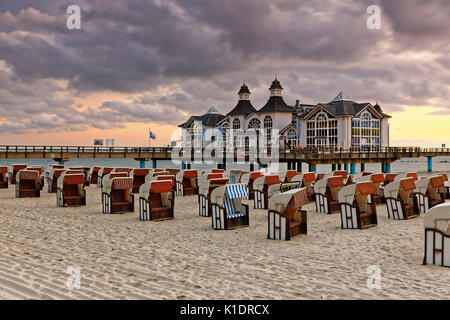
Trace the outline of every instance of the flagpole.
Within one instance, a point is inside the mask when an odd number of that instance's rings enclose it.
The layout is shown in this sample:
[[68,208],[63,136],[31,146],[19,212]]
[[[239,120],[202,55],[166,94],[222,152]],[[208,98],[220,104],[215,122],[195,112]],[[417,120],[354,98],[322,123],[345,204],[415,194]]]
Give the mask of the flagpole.
[[149,149],[151,146],[151,135],[150,137],[151,131],[149,127],[148,142],[149,140]]

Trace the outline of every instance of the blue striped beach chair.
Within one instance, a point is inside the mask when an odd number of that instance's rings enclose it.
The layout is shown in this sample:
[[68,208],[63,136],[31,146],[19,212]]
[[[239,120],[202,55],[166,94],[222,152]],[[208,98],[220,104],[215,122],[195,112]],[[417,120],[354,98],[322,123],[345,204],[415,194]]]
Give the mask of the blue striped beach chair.
[[246,184],[229,184],[231,185],[222,186],[217,188],[212,191],[211,196],[212,224],[213,228],[219,230],[228,230],[240,227],[249,226],[249,209],[248,205],[242,203],[242,200],[248,196],[248,190]]

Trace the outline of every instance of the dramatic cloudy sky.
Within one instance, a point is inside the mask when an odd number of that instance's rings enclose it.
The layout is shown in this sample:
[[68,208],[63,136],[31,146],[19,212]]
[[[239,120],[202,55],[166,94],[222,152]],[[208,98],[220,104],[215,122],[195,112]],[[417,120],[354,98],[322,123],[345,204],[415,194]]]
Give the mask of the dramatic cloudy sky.
[[[425,1],[421,0],[349,0],[343,1],[321,0],[146,0],[85,1],[16,0],[0,2],[0,143],[90,144],[95,137],[103,138],[114,137],[119,145],[146,145],[148,126],[158,135],[157,144],[168,143],[176,126],[190,116],[202,114],[212,106],[225,114],[236,105],[238,88],[245,79],[252,92],[252,103],[259,109],[268,97],[267,89],[276,74],[284,87],[284,99],[291,105],[298,99],[304,103],[328,102],[341,90],[356,101],[378,103],[391,115],[391,142],[397,145],[450,145],[450,2],[446,0]],[[81,7],[82,30],[68,30],[66,26],[66,7],[74,3]],[[370,30],[366,27],[367,7],[373,3],[382,7],[381,30]]]

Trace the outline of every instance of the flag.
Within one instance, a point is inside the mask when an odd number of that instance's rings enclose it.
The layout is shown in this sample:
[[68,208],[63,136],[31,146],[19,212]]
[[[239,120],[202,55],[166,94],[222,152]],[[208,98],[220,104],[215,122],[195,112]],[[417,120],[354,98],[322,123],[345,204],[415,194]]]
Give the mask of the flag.
[[154,132],[151,132],[150,128],[149,130],[149,139],[156,139],[156,136],[152,133]]

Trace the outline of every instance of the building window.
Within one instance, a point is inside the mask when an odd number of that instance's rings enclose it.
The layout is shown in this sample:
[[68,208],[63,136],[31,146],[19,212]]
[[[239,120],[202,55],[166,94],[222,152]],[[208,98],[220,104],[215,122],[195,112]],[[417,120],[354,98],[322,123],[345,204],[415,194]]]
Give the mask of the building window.
[[256,118],[252,118],[254,119],[250,120],[248,127],[250,129],[256,129],[260,128],[260,120]]
[[296,130],[292,129],[291,129],[287,132],[285,140],[285,145],[289,147],[293,147],[297,145],[297,134]]
[[272,117],[270,116],[266,116],[264,119],[264,128],[272,128],[273,126]]
[[324,112],[320,112],[307,121],[307,146],[314,147],[337,146],[338,142],[337,119],[333,118],[329,118]]
[[380,145],[380,120],[378,119],[372,114],[366,111],[352,119],[352,147],[357,147],[363,150],[370,150],[377,149]]
[[266,144],[269,145],[270,140],[271,142],[272,134],[272,130],[273,124],[272,117],[270,116],[266,116],[264,119],[264,127]]
[[240,129],[240,120],[237,118],[236,117],[233,121],[233,129]]

